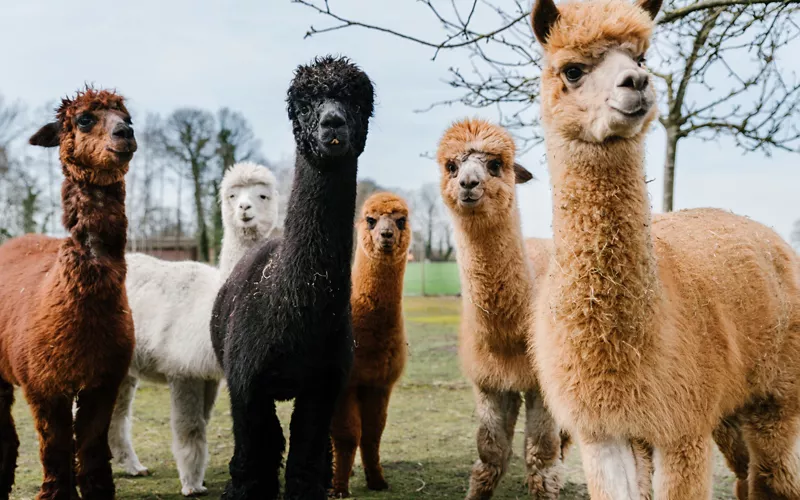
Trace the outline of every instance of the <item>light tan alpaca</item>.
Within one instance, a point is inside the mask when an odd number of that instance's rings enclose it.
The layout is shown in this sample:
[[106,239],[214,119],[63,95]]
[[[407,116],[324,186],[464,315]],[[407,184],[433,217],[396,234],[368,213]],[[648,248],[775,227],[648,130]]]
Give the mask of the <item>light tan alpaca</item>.
[[597,0],[555,6],[551,0],[537,0],[532,19],[534,32],[544,48],[541,105],[552,186],[555,258],[538,300],[532,352],[549,408],[579,441],[589,490],[593,500],[639,499],[650,494],[638,485],[632,442],[640,440],[653,446],[656,499],[690,500],[711,498],[711,433],[725,418],[737,421],[750,452],[749,499],[800,499],[800,460],[796,448],[800,419],[800,260],[775,232],[746,218],[711,209],[688,210],[651,219],[643,162],[645,133],[656,113],[654,91],[642,63],[660,0],[645,0],[636,6],[621,0]]
[[[515,184],[527,182],[533,175],[515,163],[515,145],[509,134],[501,128],[481,120],[464,120],[451,126],[440,141],[437,158],[441,169],[441,193],[454,221],[463,298],[460,347],[460,355],[464,372],[473,383],[480,427],[477,434],[478,458],[472,471],[467,499],[490,499],[506,468],[512,452],[512,438],[523,394],[526,406],[525,460],[528,470],[528,486],[533,499],[557,499],[560,486],[561,444],[558,430],[550,414],[544,409],[536,378],[527,358],[527,338],[533,323],[534,272],[526,256],[515,195]],[[543,273],[549,258],[547,239],[527,243]]]

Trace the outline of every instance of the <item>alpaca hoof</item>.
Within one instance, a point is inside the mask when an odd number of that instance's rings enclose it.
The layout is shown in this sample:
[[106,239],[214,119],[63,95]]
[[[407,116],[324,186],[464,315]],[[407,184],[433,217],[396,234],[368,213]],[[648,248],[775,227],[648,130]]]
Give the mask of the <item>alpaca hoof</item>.
[[150,471],[146,467],[139,463],[133,463],[129,464],[121,464],[125,471],[126,475],[133,477],[145,477],[150,475]]
[[559,497],[561,482],[558,466],[554,466],[548,469],[536,471],[529,474],[527,479],[527,483],[530,495],[530,498],[538,500],[557,500]]
[[349,489],[347,488],[333,487],[329,493],[329,498],[349,498],[350,494]]
[[184,497],[194,497],[203,496],[207,494],[208,492],[207,488],[203,486],[183,486],[181,492]]
[[737,500],[748,500],[749,496],[748,489],[748,483],[746,479],[737,479],[735,484],[734,489],[735,496]]
[[378,478],[371,478],[367,480],[367,486],[369,490],[376,491],[381,491],[386,490],[390,487],[383,477]]

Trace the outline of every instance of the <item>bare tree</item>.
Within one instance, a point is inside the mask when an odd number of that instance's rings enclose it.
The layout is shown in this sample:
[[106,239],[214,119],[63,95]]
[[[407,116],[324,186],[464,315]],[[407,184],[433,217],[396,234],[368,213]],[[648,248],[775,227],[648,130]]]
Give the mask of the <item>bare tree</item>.
[[193,184],[197,231],[200,256],[201,260],[208,262],[210,257],[209,250],[209,238],[207,226],[205,205],[207,198],[206,180],[209,164],[215,152],[214,144],[215,132],[214,115],[204,110],[189,108],[183,108],[175,111],[167,118],[161,133],[161,144],[167,154],[180,163],[183,168],[180,177],[186,176]]
[[[788,58],[800,31],[797,20],[800,4],[797,0],[670,0],[657,22],[653,67],[660,78],[661,122],[667,134],[663,210],[673,209],[674,177],[678,142],[688,137],[706,140],[729,135],[743,151],[800,150],[800,82],[781,63]],[[429,38],[386,26],[365,22],[334,10],[330,0],[293,0],[321,14],[332,23],[322,28],[310,27],[306,37],[353,27],[377,31],[431,48],[433,60],[442,50],[464,50],[469,56],[470,68],[451,67],[448,84],[460,93],[452,99],[431,104],[436,106],[460,103],[476,108],[497,107],[502,123],[516,134],[524,150],[538,144],[542,138],[538,120],[540,57],[529,23],[530,0],[472,0],[441,2],[430,0],[408,1],[408,7],[426,10],[442,27],[442,33]]]
[[411,198],[412,224],[415,229],[415,234],[421,236],[424,248],[424,259],[436,261],[450,260],[454,250],[452,231],[452,225],[446,214],[441,198],[438,185],[434,183],[429,183],[421,186]]
[[794,222],[793,230],[791,236],[791,240],[793,244],[796,249],[800,250],[800,219]]
[[7,103],[3,96],[0,94],[0,172],[8,171],[11,160],[10,144],[24,131],[26,124],[25,107],[21,102]]

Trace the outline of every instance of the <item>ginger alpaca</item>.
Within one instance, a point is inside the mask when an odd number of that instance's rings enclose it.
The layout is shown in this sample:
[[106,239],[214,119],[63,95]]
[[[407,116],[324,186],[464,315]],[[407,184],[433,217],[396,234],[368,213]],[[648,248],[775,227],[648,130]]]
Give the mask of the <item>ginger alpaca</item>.
[[224,173],[220,190],[224,230],[219,269],[197,262],[169,262],[141,254],[128,254],[126,260],[129,266],[126,284],[136,332],[136,348],[130,372],[121,386],[110,429],[110,446],[116,462],[122,465],[129,475],[147,475],[148,471],[139,461],[133,447],[131,435],[132,405],[139,378],[169,384],[172,404],[171,422],[173,438],[172,446],[180,477],[182,494],[186,496],[199,495],[207,492],[203,482],[207,460],[206,429],[223,374],[212,347],[209,332],[211,312],[218,290],[240,258],[250,249],[264,241],[274,229],[278,214],[276,179],[266,167],[248,162],[234,164]]
[[[107,435],[118,388],[127,371],[134,346],[133,326],[124,285],[126,270],[124,255],[127,228],[124,176],[137,145],[123,98],[112,92],[88,88],[71,99],[64,99],[57,111],[57,121],[45,125],[29,139],[32,146],[59,147],[64,179],[62,186],[63,224],[70,234],[65,240],[29,234],[9,241],[0,248],[0,378],[0,496],[7,497],[13,484],[19,442],[12,417],[13,385],[20,385],[30,406],[39,439],[44,478],[37,500],[69,500],[77,498],[76,481],[84,500],[107,500],[115,497]],[[78,405],[75,418],[71,412],[73,401]]]
[[[527,483],[532,499],[557,499],[560,490],[561,438],[554,420],[544,407],[537,380],[527,358],[528,335],[533,325],[534,280],[549,261],[548,240],[523,241],[514,184],[528,182],[533,175],[515,162],[515,144],[508,132],[485,121],[472,119],[457,122],[446,131],[440,142],[437,157],[441,170],[441,194],[454,222],[463,294],[460,353],[463,368],[474,387],[479,427],[477,435],[478,459],[472,471],[467,499],[490,499],[506,469],[511,456],[514,428],[524,393],[526,409],[525,460],[528,472]],[[526,257],[526,245],[532,252]]]
[[653,448],[655,498],[675,500],[711,498],[711,433],[732,419],[739,424],[749,452],[749,499],[800,499],[800,460],[796,447],[800,417],[800,262],[795,252],[770,229],[748,219],[712,209],[688,210],[651,219],[643,165],[645,133],[656,112],[654,91],[642,62],[661,0],[644,0],[636,5],[620,0],[594,0],[554,5],[551,0],[538,0],[532,16],[533,29],[546,54],[542,78],[542,113],[553,193],[554,261],[545,284],[548,294],[540,295],[532,350],[549,408],[579,440],[589,489],[593,499],[637,499],[650,496],[649,487],[640,487],[632,444],[638,440]]
[[347,389],[341,397],[331,426],[334,449],[334,467],[333,494],[338,497],[349,497],[349,481],[357,448],[360,448],[368,488],[372,490],[384,490],[388,488],[380,462],[379,447],[386,420],[391,391],[402,373],[407,357],[406,339],[402,315],[402,290],[411,231],[408,221],[408,207],[404,200],[392,193],[378,193],[367,199],[363,207],[361,217],[356,224],[358,241],[352,275],[353,288],[351,302],[355,348],[354,360]]

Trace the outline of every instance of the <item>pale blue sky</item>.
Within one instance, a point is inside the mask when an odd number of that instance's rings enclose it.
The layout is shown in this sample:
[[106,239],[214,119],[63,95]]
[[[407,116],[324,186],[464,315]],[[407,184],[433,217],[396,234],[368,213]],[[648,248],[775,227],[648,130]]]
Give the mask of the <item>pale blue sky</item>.
[[[288,159],[293,153],[293,142],[283,99],[294,68],[317,55],[331,53],[348,55],[368,72],[377,87],[378,105],[359,173],[384,185],[410,189],[437,180],[438,171],[433,161],[419,155],[434,150],[439,136],[451,121],[470,114],[496,119],[492,109],[479,112],[458,107],[442,108],[421,115],[412,111],[455,94],[444,82],[448,66],[468,64],[463,53],[446,53],[430,62],[431,50],[383,35],[351,29],[303,40],[309,24],[324,25],[326,21],[308,9],[285,0],[237,1],[142,0],[135,2],[32,0],[0,3],[0,47],[4,47],[0,68],[0,92],[10,100],[20,99],[35,107],[71,92],[87,81],[106,87],[115,87],[128,98],[135,119],[152,110],[165,115],[179,106],[196,106],[215,110],[224,106],[244,112],[262,141],[264,155],[271,160]],[[689,140],[680,144],[675,202],[677,208],[708,206],[727,208],[770,225],[788,239],[793,221],[800,218],[800,155],[776,153],[771,159],[757,153],[744,156],[728,142],[710,143]],[[524,231],[528,236],[550,236],[550,195],[541,147],[520,158],[541,181],[519,188]],[[362,16],[399,27],[408,26],[420,34],[440,29],[415,2],[384,2],[349,0],[332,0],[346,10],[361,10]],[[648,143],[647,162],[654,209],[660,211],[664,140],[662,130],[656,126]]]

